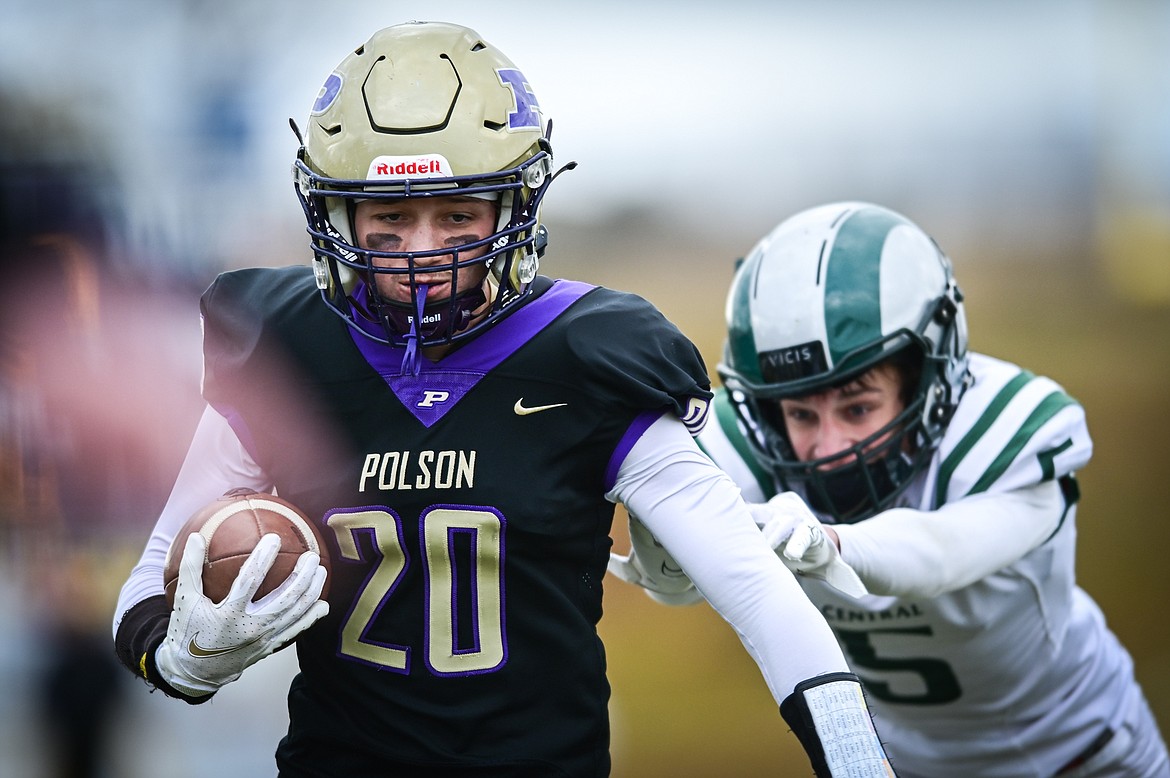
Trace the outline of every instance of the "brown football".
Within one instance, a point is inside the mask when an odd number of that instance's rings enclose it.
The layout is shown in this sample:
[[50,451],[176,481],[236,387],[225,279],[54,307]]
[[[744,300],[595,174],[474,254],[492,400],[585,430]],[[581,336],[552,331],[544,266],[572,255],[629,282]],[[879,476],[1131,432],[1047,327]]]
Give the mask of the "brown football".
[[[321,555],[322,564],[328,568],[329,560],[328,552],[313,522],[300,510],[288,502],[273,495],[242,488],[233,489],[195,513],[177,534],[168,552],[164,566],[164,589],[168,606],[173,607],[179,565],[187,540],[192,533],[200,532],[207,539],[207,552],[203,568],[204,594],[216,603],[221,602],[226,596],[242,565],[264,534],[275,533],[281,538],[281,550],[253,599],[258,600],[270,592],[288,577],[301,554],[308,549]],[[325,599],[329,583],[328,576],[320,599]]]

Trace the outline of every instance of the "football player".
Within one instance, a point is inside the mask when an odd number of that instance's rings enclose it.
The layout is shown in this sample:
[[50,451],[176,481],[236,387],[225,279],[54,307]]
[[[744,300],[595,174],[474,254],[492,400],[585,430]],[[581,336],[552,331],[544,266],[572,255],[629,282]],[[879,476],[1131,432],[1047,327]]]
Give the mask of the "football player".
[[[764,534],[834,630],[852,668],[860,675],[901,776],[1037,777],[1067,776],[1170,777],[1166,748],[1133,672],[1132,660],[1074,577],[1077,472],[1090,458],[1091,444],[1082,407],[1053,381],[968,349],[963,300],[949,261],[930,237],[905,217],[875,204],[845,201],[812,208],[783,221],[756,245],[737,270],[726,302],[727,335],[712,423],[700,435],[700,445],[742,488],[754,511]],[[656,530],[633,521],[631,555],[611,558],[613,573],[647,587],[656,599],[677,604],[700,598],[655,538]]]
[[[542,198],[558,173],[540,106],[527,79],[505,56],[470,29],[445,23],[411,23],[383,29],[349,55],[325,81],[306,125],[293,173],[313,252],[312,264],[223,273],[202,296],[206,409],[170,498],[122,592],[113,631],[123,664],[169,696],[201,704],[257,661],[295,639],[300,668],[288,694],[290,725],[275,754],[281,776],[378,775],[605,776],[610,768],[605,655],[597,631],[615,502],[637,512],[741,636],[819,776],[893,776],[857,682],[826,623],[764,540],[732,481],[703,456],[692,436],[704,423],[711,393],[698,350],[650,304],[636,296],[537,274],[547,235],[539,219]],[[221,604],[203,596],[200,575],[206,545],[197,533],[185,541],[173,613],[164,603],[161,574],[167,549],[184,520],[207,502],[236,486],[275,491],[320,521],[332,561],[327,602],[319,600],[325,571],[310,551],[282,587],[255,603],[250,600],[275,551],[274,537],[262,539]]]

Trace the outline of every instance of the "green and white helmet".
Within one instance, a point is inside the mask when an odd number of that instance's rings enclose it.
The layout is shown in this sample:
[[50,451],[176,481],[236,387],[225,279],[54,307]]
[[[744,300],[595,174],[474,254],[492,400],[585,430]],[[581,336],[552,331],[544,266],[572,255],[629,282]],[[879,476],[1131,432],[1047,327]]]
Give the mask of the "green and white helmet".
[[[326,79],[311,110],[293,170],[297,193],[306,214],[318,286],[327,304],[361,333],[390,344],[412,339],[422,346],[459,340],[499,319],[528,291],[547,237],[539,219],[541,200],[554,177],[551,146],[538,101],[523,73],[500,51],[467,27],[437,22],[411,22],[382,29],[345,58]],[[353,207],[359,200],[421,198],[462,194],[496,200],[500,211],[496,231],[481,241],[427,252],[403,253],[358,248],[353,231]],[[470,326],[471,312],[486,302],[481,289],[430,303],[414,284],[416,258],[447,257],[447,264],[426,261],[427,272],[465,272],[474,265],[487,264],[498,283],[489,314]],[[374,280],[379,273],[410,275],[413,301],[409,305],[381,298]],[[398,262],[374,263],[374,258],[391,258]],[[486,248],[486,252],[468,259],[465,255]]]
[[[928,235],[904,216],[879,206],[860,202],[840,202],[805,210],[780,223],[753,248],[736,271],[726,304],[728,336],[718,371],[760,464],[772,472],[782,488],[802,493],[815,509],[845,523],[867,518],[891,505],[925,466],[943,434],[968,380],[967,331],[960,290],[955,282],[950,261]],[[852,381],[877,364],[891,358],[906,362],[907,374],[920,376],[915,386],[905,387],[906,409],[890,424],[846,451],[811,461],[799,462],[789,442],[778,399],[815,394]]]

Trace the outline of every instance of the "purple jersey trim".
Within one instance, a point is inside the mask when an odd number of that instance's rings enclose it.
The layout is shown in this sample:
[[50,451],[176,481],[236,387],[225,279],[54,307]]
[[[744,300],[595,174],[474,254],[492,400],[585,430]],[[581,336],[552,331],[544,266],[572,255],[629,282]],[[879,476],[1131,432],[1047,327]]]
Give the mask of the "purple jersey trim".
[[669,410],[664,408],[646,410],[636,416],[623,435],[610,459],[606,471],[604,485],[604,491],[609,492],[615,484],[621,465],[630,451],[647,429]]
[[381,376],[396,396],[426,428],[432,426],[473,389],[480,379],[519,349],[595,286],[577,281],[556,280],[551,287],[537,298],[525,304],[472,341],[436,362],[422,359],[418,376],[403,372],[402,367],[405,346],[388,346],[363,336],[351,328],[349,332],[353,341],[366,360]]

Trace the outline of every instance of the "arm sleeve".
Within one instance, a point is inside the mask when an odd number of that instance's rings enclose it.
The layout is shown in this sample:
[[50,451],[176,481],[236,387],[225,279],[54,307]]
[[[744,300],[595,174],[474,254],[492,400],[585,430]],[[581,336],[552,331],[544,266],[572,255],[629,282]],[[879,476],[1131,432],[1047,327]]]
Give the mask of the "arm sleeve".
[[966,586],[1012,564],[1047,540],[1059,527],[1067,509],[1058,481],[1052,480],[1004,492],[976,494],[944,505],[935,510],[892,509],[857,524],[832,525],[840,538],[841,556],[857,572],[871,593],[898,596],[934,597]]
[[241,444],[223,416],[208,407],[201,418],[171,493],[155,525],[142,556],[121,589],[113,626],[116,634],[123,613],[137,603],[151,596],[163,594],[163,569],[166,555],[179,529],[200,508],[235,487],[248,487],[261,491],[271,491],[272,485]]
[[133,672],[173,696],[182,696],[162,683],[153,668],[154,651],[165,637],[169,620],[169,610],[163,595],[163,570],[167,552],[180,528],[202,506],[234,487],[248,487],[261,491],[270,491],[273,485],[248,454],[225,419],[208,406],[202,416],[169,498],[158,519],[141,557],[121,589],[113,621],[113,631],[116,651],[121,661]]
[[828,625],[769,546],[752,519],[736,485],[701,452],[681,420],[668,413],[649,426],[624,458],[609,499],[622,503],[641,520],[677,562],[716,611],[731,624],[751,656],[755,659],[777,704],[789,696],[799,682],[827,673],[848,671],[845,659]]

